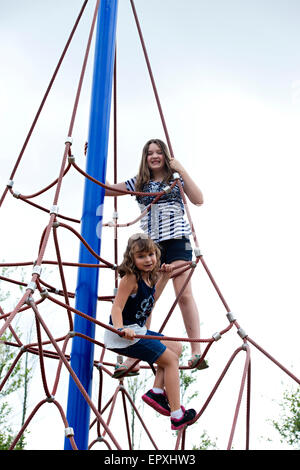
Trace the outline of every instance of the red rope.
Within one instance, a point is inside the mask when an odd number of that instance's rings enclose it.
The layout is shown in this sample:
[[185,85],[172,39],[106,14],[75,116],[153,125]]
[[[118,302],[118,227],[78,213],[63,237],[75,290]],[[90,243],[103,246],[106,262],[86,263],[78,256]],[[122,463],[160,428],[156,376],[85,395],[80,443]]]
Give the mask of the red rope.
[[[26,138],[16,162],[9,179],[12,181],[23,156],[25,150],[35,127],[47,98],[55,80],[58,72],[68,49],[81,18],[88,1],[84,0],[83,4],[76,20],[66,44],[50,81],[40,105],[34,119]],[[6,187],[0,201],[0,208],[4,200],[8,190],[8,188]]]
[[[75,294],[68,291],[64,270],[64,266],[84,266],[79,263],[68,263],[62,261],[57,233],[57,226],[70,230],[101,264],[97,263],[83,265],[92,268],[116,268],[118,256],[117,249],[118,228],[131,225],[141,218],[165,193],[146,193],[155,199],[134,222],[123,224],[114,223],[114,265],[97,255],[74,228],[62,223],[54,226],[57,217],[67,218],[73,222],[80,222],[75,219],[64,217],[57,214],[51,214],[48,224],[44,230],[41,237],[36,265],[55,264],[58,268],[62,289],[57,289],[47,283],[36,274],[32,275],[32,282],[36,283],[38,293],[43,291],[42,286],[46,286],[52,292],[64,297],[63,303],[49,294],[36,302],[32,297],[32,289],[22,282],[0,276],[0,279],[25,287],[25,292],[12,312],[6,313],[0,308],[0,320],[4,321],[0,330],[0,338],[8,327],[16,342],[4,341],[9,346],[21,348],[0,385],[2,389],[26,350],[39,357],[41,377],[46,398],[36,405],[11,445],[12,450],[41,406],[50,401],[57,406],[66,429],[68,423],[62,407],[54,398],[57,391],[63,365],[71,376],[95,415],[92,425],[96,422],[98,435],[106,446],[111,449],[109,442],[102,437],[107,434],[118,450],[120,446],[109,427],[114,412],[117,394],[121,392],[129,448],[132,448],[126,400],[128,400],[156,450],[157,446],[136,407],[121,381],[114,394],[106,404],[102,407],[103,372],[111,378],[112,374],[106,366],[110,367],[114,365],[104,361],[105,350],[104,343],[77,332],[73,332],[73,323],[72,314],[79,315],[100,327],[115,332],[120,336],[124,335],[112,327],[95,319],[73,307],[70,303]],[[68,344],[72,336],[79,336],[101,348],[100,363],[93,361],[99,372],[100,379],[98,407],[95,406],[69,364],[70,357],[66,352]],[[249,449],[251,367],[249,342],[258,349],[299,384],[299,379],[259,346],[247,335],[243,340],[243,345],[233,353],[210,394],[197,414],[194,421],[199,419],[207,407],[232,363],[239,352],[246,349],[246,358],[227,448],[231,448],[246,382],[247,382],[246,433],[246,449]],[[54,338],[39,311],[38,305],[47,300],[67,310],[70,331],[66,335]],[[63,179],[71,165],[85,177],[105,188],[111,188],[89,176],[72,161],[66,166],[67,158],[70,153],[70,143],[66,143],[58,178],[45,188],[29,196],[20,196],[20,199],[38,209],[51,212],[29,200],[56,186],[53,205],[57,205]],[[202,255],[196,255],[196,263],[180,263],[173,276],[177,276],[190,269],[184,285],[172,305],[159,331],[164,329],[186,287],[191,280],[195,268],[200,261],[228,313],[230,309],[225,299],[204,260]],[[37,338],[35,343],[24,345],[11,325],[15,316],[31,308],[35,315]],[[133,1],[130,0],[137,26],[161,119],[172,158],[174,157],[150,63]],[[68,131],[68,136],[72,135],[80,95],[99,3],[98,1],[95,9],[80,77]],[[56,69],[11,175],[12,180],[58,70],[61,62],[87,2],[83,6],[60,61]],[[117,183],[117,95],[116,62],[115,62],[114,85],[114,183]],[[163,336],[165,340],[172,341],[207,343],[200,360],[204,359],[212,346],[216,341],[215,337],[207,338],[184,338]],[[45,358],[59,360],[52,390],[49,386],[46,373]],[[171,188],[178,184],[192,232],[195,244],[198,249],[198,241],[183,189],[179,179],[172,184]],[[53,232],[54,244],[57,259],[53,261],[43,260],[51,231]],[[185,449],[186,429],[178,434],[175,448]],[[239,331],[239,325],[235,319],[220,332],[220,336],[230,331],[234,325]],[[1,263],[2,267],[17,266],[27,266],[35,263],[29,262]],[[145,193],[115,190],[119,194],[145,195]],[[109,416],[106,423],[101,415],[110,407]],[[101,296],[99,300],[112,301],[115,296]],[[137,338],[149,338],[160,340],[157,336],[137,335]],[[77,448],[74,437],[69,436],[73,450]],[[139,363],[138,359],[126,372],[123,377]],[[117,213],[117,198],[114,197],[114,209]],[[1,205],[8,189],[7,187],[1,199]],[[47,339],[42,339],[42,330],[46,333]],[[117,287],[117,274],[115,269],[115,287]],[[89,448],[95,445],[98,439],[90,444]],[[183,371],[188,366],[180,366]],[[54,350],[46,349],[50,345]],[[99,432],[103,426],[102,436]],[[149,369],[148,366],[140,367]]]

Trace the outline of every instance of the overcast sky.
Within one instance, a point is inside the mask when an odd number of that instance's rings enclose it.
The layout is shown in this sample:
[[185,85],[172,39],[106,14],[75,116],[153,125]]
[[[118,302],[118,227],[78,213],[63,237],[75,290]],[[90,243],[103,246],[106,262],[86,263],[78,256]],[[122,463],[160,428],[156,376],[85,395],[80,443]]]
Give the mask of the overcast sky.
[[[201,208],[191,207],[192,216],[204,258],[230,307],[249,336],[294,373],[299,375],[299,265],[300,260],[299,191],[300,60],[299,55],[300,32],[299,27],[300,5],[297,0],[136,0],[136,5],[175,155],[192,175],[203,191],[205,202]],[[0,59],[2,65],[0,79],[1,195],[81,5],[79,0],[0,0]],[[122,181],[136,174],[144,142],[153,136],[165,139],[134,22],[129,1],[119,0],[117,40],[118,80],[118,180]],[[58,174],[95,1],[90,1],[50,96],[15,177],[14,189],[24,194],[31,194],[55,179]],[[1,259],[8,261],[29,261],[35,259],[41,235],[49,217],[8,195],[1,210]],[[265,421],[278,413],[277,401],[285,388],[294,386],[293,381],[252,348],[253,400],[252,449],[280,446],[278,439],[269,444],[259,438],[265,431]],[[193,284],[200,312],[203,337],[207,338],[227,325],[224,309],[203,270],[197,268]],[[210,369],[199,374],[200,401],[194,403],[196,409],[203,403],[234,349],[241,343],[235,332],[231,332],[229,338],[213,346],[208,357]],[[86,167],[83,152],[88,130],[93,54],[92,50],[73,135],[74,141],[72,149],[79,167]],[[81,218],[83,179],[72,170],[64,181],[59,207],[61,213]],[[227,432],[218,442],[221,448],[226,447],[232,417],[224,418],[227,399],[235,401],[239,389],[228,378],[218,402],[218,426],[209,414],[199,425],[215,437],[222,419]],[[119,201],[120,222],[126,222],[138,214],[134,198],[122,197]],[[63,259],[78,261],[78,242],[68,234],[62,234]],[[43,418],[38,416],[31,433],[30,446],[57,446],[58,432],[42,443],[37,438]],[[109,260],[112,256],[111,232],[103,231],[102,253]],[[176,312],[165,333],[171,335],[183,328],[180,313]],[[139,227],[131,227],[120,234],[120,254],[124,248],[128,236]],[[101,278],[100,294],[111,293],[113,281]],[[174,293],[169,285],[160,307],[165,312]],[[51,207],[53,193],[47,193],[38,200],[47,207]],[[111,147],[107,171],[108,181],[113,179]],[[105,207],[105,220],[112,219],[112,200]],[[99,318],[107,320],[109,309],[106,305],[98,314]],[[76,287],[76,274],[70,274],[70,291]],[[231,380],[241,377],[242,363]],[[50,245],[48,258],[54,254]],[[153,326],[161,324],[158,317]]]

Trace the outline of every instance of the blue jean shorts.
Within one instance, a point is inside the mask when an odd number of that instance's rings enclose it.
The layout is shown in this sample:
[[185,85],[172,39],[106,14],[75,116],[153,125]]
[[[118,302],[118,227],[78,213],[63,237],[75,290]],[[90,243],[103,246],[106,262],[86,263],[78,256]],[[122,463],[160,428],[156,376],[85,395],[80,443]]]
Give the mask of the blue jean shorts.
[[[116,348],[112,350],[118,354],[139,359],[144,361],[150,364],[154,363],[163,353],[166,349],[166,345],[162,344],[160,340],[141,338],[140,340],[131,346],[123,348]],[[159,333],[147,329],[146,335],[162,337],[165,336]]]
[[181,238],[179,239],[175,239],[165,240],[158,243],[161,250],[161,264],[165,263],[168,264],[173,263],[171,262],[179,260],[186,261],[192,261],[192,248],[190,242],[188,238]]

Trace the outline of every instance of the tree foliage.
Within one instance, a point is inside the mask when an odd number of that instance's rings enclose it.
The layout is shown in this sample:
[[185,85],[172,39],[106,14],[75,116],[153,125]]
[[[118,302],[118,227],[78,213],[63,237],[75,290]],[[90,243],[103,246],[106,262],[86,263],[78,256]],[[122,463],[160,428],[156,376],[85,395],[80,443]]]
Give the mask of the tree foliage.
[[283,399],[280,404],[282,412],[279,421],[273,421],[273,424],[276,430],[280,433],[281,437],[281,442],[285,442],[297,449],[300,450],[300,386],[294,391],[285,391],[283,395]]

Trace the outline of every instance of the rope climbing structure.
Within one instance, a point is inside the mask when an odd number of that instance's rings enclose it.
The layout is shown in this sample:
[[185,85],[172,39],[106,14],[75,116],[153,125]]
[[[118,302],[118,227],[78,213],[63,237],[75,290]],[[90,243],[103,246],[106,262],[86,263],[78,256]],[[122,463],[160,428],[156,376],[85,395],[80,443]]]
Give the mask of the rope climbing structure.
[[[73,130],[84,77],[100,2],[96,3],[71,117],[64,145],[64,150],[57,178],[46,186],[33,194],[25,195],[13,190],[16,173],[44,106],[88,2],[84,1],[70,35],[25,140],[2,195],[0,205],[4,205],[6,198],[12,196],[19,204],[26,203],[36,211],[41,211],[49,215],[49,221],[40,235],[37,259],[33,261],[3,262],[0,267],[11,267],[32,266],[32,276],[28,283],[2,275],[0,279],[5,283],[13,283],[22,287],[22,294],[10,312],[0,308],[0,337],[4,343],[17,351],[14,361],[0,385],[0,391],[4,388],[15,368],[26,352],[38,357],[43,388],[43,397],[29,412],[25,421],[11,445],[13,449],[43,405],[49,402],[58,409],[64,427],[65,437],[72,449],[78,450],[77,432],[68,421],[64,405],[56,397],[64,371],[70,376],[92,414],[90,425],[97,437],[89,441],[88,449],[95,448],[125,450],[133,448],[129,420],[128,404],[138,420],[153,449],[160,450],[160,439],[154,436],[126,387],[126,378],[138,361],[129,368],[117,382],[111,378],[115,364],[106,359],[108,352],[103,343],[76,330],[73,319],[79,317],[88,321],[98,330],[108,329],[120,335],[114,328],[74,306],[75,293],[69,291],[66,267],[79,268],[83,267],[92,270],[111,270],[114,275],[114,289],[118,288],[117,270],[120,233],[122,229],[134,226],[159,200],[166,192],[146,194],[154,197],[153,202],[132,221],[119,222],[117,197],[114,198],[113,221],[101,224],[105,229],[113,231],[114,245],[113,254],[107,258],[106,249],[102,247],[105,256],[100,256],[87,242],[78,229],[81,221],[67,214],[60,214],[59,209],[64,178],[72,172],[104,189],[110,189],[109,185],[95,178],[79,166],[72,152]],[[245,355],[239,388],[227,444],[228,451],[232,447],[243,395],[246,394],[246,411],[245,450],[250,448],[251,359],[252,347],[257,350],[299,385],[299,379],[253,339],[238,322],[208,266],[201,251],[195,228],[179,175],[175,174],[175,181],[167,190],[172,191],[177,184],[180,191],[193,236],[194,260],[178,265],[172,276],[176,277],[183,272],[188,271],[186,283],[173,301],[158,331],[163,332],[175,309],[186,286],[197,270],[202,269],[207,276],[225,311],[227,325],[207,338],[194,338],[166,336],[167,341],[200,342],[205,345],[200,361],[204,360],[211,348],[218,348],[217,343],[232,331],[236,331],[240,339],[240,346],[233,351],[204,402],[199,404],[194,422],[198,421],[210,404],[229,368],[238,356]],[[69,349],[74,339],[79,337],[96,348],[93,365],[99,376],[99,385],[97,397],[92,399],[72,367]],[[168,147],[172,158],[174,154],[141,28],[134,2],[130,0],[131,6]],[[67,233],[85,247],[94,259],[94,263],[67,262],[63,258],[63,251],[59,237]],[[14,325],[14,321],[31,310],[35,319],[36,341],[25,345]],[[50,304],[60,311],[66,327],[57,337],[45,320],[44,309]],[[113,87],[114,154],[113,159],[114,183],[117,183],[117,128],[116,65],[115,61]],[[125,444],[120,443],[112,422],[119,394],[122,398],[122,418],[117,419],[124,435]],[[60,289],[43,280],[43,271],[46,266],[56,266],[61,284]],[[189,426],[175,435],[173,450],[186,450],[186,436],[189,432]],[[46,207],[35,201],[40,195],[46,195],[51,188],[55,191],[53,199]],[[50,260],[44,257],[51,237],[55,248],[56,258]],[[104,403],[103,387],[108,380],[114,391],[109,399]],[[55,364],[55,379],[52,387],[47,373],[49,361]],[[112,303],[115,295],[102,295],[97,297],[97,303]],[[118,191],[123,194],[138,196],[144,193],[131,191]],[[149,365],[141,363],[141,372],[151,370]],[[5,334],[11,332],[13,340],[7,341]],[[189,367],[180,365],[180,369],[191,372]]]

